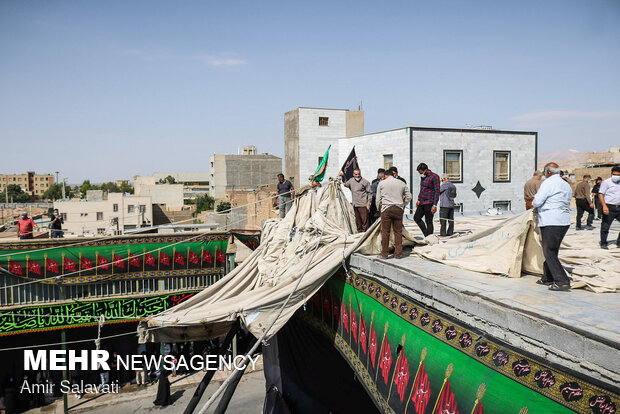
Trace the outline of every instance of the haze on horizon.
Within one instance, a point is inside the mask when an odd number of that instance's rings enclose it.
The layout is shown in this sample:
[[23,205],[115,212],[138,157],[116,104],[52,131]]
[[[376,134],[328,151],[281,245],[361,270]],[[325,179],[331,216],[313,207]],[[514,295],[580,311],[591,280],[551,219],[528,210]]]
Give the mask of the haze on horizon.
[[283,113],[300,106],[357,109],[362,101],[366,133],[408,126],[463,127],[469,125],[491,125],[497,129],[539,131],[539,152],[562,150],[601,151],[620,143],[620,47],[620,2],[612,0],[577,1],[467,2],[317,2],[298,4],[279,2],[166,2],[162,1],[54,2],[6,0],[0,3],[0,138],[2,158],[0,173],[35,171],[43,173],[58,171],[72,183],[105,181],[167,171],[208,171],[212,153],[236,153],[239,146],[256,145],[260,151],[283,156]]

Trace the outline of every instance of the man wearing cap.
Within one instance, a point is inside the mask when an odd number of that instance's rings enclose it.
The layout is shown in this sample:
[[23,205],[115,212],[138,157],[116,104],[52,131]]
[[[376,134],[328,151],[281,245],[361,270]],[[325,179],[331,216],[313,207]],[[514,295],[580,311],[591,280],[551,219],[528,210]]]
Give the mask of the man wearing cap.
[[22,212],[19,220],[17,224],[17,232],[19,239],[33,239],[33,227],[39,230],[39,226],[30,218],[28,216],[27,212]]
[[[614,220],[618,220],[620,223],[620,166],[614,166],[611,170],[612,174],[611,177],[603,181],[600,187],[598,196],[603,208],[603,218],[600,231],[600,245],[603,249],[607,249],[607,239],[610,228]],[[618,248],[620,245],[620,232],[616,242]]]

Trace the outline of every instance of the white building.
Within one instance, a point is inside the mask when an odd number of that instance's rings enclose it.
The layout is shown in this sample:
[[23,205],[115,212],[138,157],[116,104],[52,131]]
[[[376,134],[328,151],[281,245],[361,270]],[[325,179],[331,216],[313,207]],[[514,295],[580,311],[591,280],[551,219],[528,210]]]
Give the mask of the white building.
[[[310,110],[306,108],[298,108],[304,115],[302,123],[289,116],[292,111],[285,114],[285,131],[298,129],[298,138],[285,135],[285,153],[287,176],[301,176],[303,182],[317,167],[317,149],[312,149],[312,142],[324,152],[327,145],[331,144],[330,161],[327,172],[328,176],[335,176],[354,146],[363,176],[370,180],[374,179],[378,168],[398,167],[399,175],[406,179],[414,198],[411,206],[413,209],[419,190],[419,175],[415,169],[419,163],[425,163],[437,174],[447,173],[457,188],[458,195],[455,201],[463,212],[485,211],[492,207],[517,211],[524,210],[523,185],[532,175],[536,168],[537,148],[537,132],[511,131],[484,129],[409,127],[351,137],[345,136],[327,138],[321,134],[314,139],[312,135],[320,125],[319,117],[343,120],[343,110]],[[299,142],[299,156],[293,152],[295,140]],[[347,129],[346,124],[338,128],[340,132]],[[297,172],[294,163],[298,163]]]
[[127,230],[134,229],[144,226],[150,226],[153,222],[153,214],[150,196],[124,195],[120,193],[109,193],[107,199],[95,201],[82,200],[54,201],[54,208],[58,209],[64,220],[63,229],[66,235],[86,236],[123,234]]

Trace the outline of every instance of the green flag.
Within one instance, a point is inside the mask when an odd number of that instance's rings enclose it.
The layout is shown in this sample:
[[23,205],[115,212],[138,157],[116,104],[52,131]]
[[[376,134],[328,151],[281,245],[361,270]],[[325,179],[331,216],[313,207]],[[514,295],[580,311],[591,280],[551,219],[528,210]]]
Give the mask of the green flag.
[[316,180],[320,182],[323,180],[325,175],[327,166],[328,160],[329,151],[331,147],[331,144],[326,151],[319,164],[314,174],[311,178],[310,180]]

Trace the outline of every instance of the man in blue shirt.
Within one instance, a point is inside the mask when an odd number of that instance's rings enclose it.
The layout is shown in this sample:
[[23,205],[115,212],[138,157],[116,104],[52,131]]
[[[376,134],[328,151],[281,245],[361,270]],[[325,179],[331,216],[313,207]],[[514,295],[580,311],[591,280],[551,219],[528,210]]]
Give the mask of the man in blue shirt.
[[532,202],[533,207],[537,209],[538,215],[538,223],[541,233],[543,253],[545,258],[543,276],[537,283],[549,286],[549,290],[560,291],[570,291],[570,282],[564,269],[558,258],[559,248],[571,223],[570,210],[570,205],[572,197],[572,191],[570,185],[559,175],[560,171],[559,166],[555,163],[549,163],[543,168],[546,179],[541,185]]

